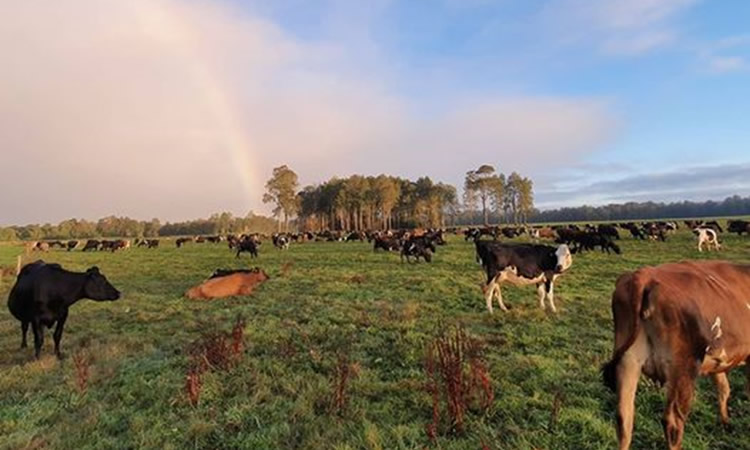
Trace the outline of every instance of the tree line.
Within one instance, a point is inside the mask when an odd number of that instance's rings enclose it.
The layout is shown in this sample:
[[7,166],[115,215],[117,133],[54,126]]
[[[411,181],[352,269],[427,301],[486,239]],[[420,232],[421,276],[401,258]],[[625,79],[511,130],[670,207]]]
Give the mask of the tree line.
[[125,217],[108,216],[97,221],[90,221],[83,219],[73,219],[65,220],[55,225],[51,224],[0,227],[0,241],[73,239],[104,237],[122,237],[126,238],[195,235],[215,235],[231,233],[238,234],[252,232],[266,233],[271,234],[277,225],[273,219],[250,212],[246,217],[236,217],[228,212],[213,214],[208,219],[202,219],[180,222],[167,223],[163,224],[156,218],[149,221],[141,221]]
[[686,201],[666,203],[648,202],[630,202],[622,204],[611,204],[597,207],[591,206],[569,207],[535,212],[531,218],[532,222],[542,223],[547,222],[607,221],[662,219],[737,216],[750,215],[750,196],[744,197],[736,195],[726,198],[722,201],[712,201],[698,202]]

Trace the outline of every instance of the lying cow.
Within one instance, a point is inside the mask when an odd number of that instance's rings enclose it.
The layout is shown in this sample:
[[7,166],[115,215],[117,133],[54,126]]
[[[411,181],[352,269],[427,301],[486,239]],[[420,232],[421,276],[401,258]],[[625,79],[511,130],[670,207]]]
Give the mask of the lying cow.
[[229,270],[219,269],[207,280],[201,284],[190,289],[186,292],[185,296],[190,299],[206,299],[219,298],[231,296],[250,295],[258,285],[269,279],[265,271],[257,268],[250,270]]
[[721,246],[718,241],[718,237],[716,231],[710,228],[697,228],[692,231],[697,236],[698,242],[698,251],[702,253],[704,245],[709,252],[713,247],[716,251],[720,250]]
[[59,264],[48,264],[40,260],[23,267],[10,293],[8,300],[8,307],[13,316],[21,322],[22,339],[21,348],[27,347],[26,335],[30,323],[34,334],[35,358],[39,358],[44,336],[44,327],[51,327],[56,323],[53,336],[56,356],[61,359],[60,343],[69,308],[80,299],[87,298],[95,300],[116,300],[120,298],[120,292],[111,285],[97,267],[93,267],[82,273],[66,271]]
[[556,312],[553,293],[553,286],[555,279],[572,266],[572,257],[569,247],[565,244],[561,244],[556,248],[551,246],[535,244],[505,244],[488,241],[476,241],[476,252],[487,274],[487,284],[483,287],[488,311],[493,314],[492,299],[496,295],[499,306],[504,312],[508,310],[503,301],[500,287],[502,283],[506,281],[518,286],[532,284],[536,284],[541,308],[545,310],[545,299],[548,299],[551,311]]
[[681,449],[684,428],[693,395],[695,380],[698,375],[712,375],[719,391],[719,410],[723,423],[728,421],[727,406],[730,391],[726,372],[750,360],[750,266],[720,261],[689,261],[644,268],[623,275],[618,279],[612,298],[615,337],[613,358],[603,368],[603,380],[618,396],[617,422],[616,426],[620,449],[628,449],[631,444],[636,390],[641,373],[667,387],[667,406],[662,420],[669,449]]

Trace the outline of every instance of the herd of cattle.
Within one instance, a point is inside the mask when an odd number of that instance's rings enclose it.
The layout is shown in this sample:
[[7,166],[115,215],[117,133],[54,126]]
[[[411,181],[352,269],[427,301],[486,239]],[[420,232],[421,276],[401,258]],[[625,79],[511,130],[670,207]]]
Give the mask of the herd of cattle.
[[[750,387],[750,265],[718,261],[687,261],[640,269],[623,275],[617,280],[612,299],[615,333],[613,358],[602,369],[604,383],[616,393],[618,400],[616,427],[620,449],[629,449],[632,438],[635,393],[641,373],[667,387],[667,405],[662,422],[669,449],[680,449],[696,378],[700,375],[712,375],[718,390],[719,412],[722,422],[728,422],[727,404],[730,390],[726,372],[745,364]],[[275,248],[286,250],[292,242],[317,241],[369,241],[375,251],[399,251],[402,260],[430,262],[438,247],[446,244],[444,233],[461,234],[474,242],[475,257],[486,273],[487,279],[483,288],[487,309],[492,314],[494,298],[503,311],[507,311],[500,289],[502,283],[537,286],[540,308],[555,312],[554,281],[571,268],[574,254],[599,248],[603,252],[620,254],[620,230],[629,232],[633,239],[665,240],[681,227],[677,222],[619,223],[546,227],[492,227],[373,232],[278,233],[269,236]],[[61,358],[60,342],[70,306],[81,299],[118,300],[120,293],[95,266],[82,273],[70,272],[58,265],[36,261],[20,269],[8,300],[9,311],[21,322],[22,348],[27,346],[26,335],[30,325],[33,331],[35,356],[39,357],[44,337],[44,327],[56,326],[53,334],[55,353]],[[251,270],[219,270],[201,284],[186,292],[187,298],[198,299],[251,294],[257,285],[268,279],[266,272],[256,268]],[[263,235],[253,234],[180,238],[174,240],[177,249],[188,243],[226,243],[238,258],[244,251],[257,258]],[[721,248],[718,237],[724,230],[717,222],[684,221],[698,238],[698,250]],[[131,247],[130,240],[86,240],[81,251],[118,251]],[[55,246],[72,251],[79,245],[79,241],[31,242],[26,250],[47,251]],[[750,223],[742,220],[728,221],[727,232],[750,233]],[[154,248],[159,246],[159,239],[136,239],[132,246]],[[510,242],[506,240],[527,234],[534,242]],[[553,241],[556,245],[540,244],[541,238]]]

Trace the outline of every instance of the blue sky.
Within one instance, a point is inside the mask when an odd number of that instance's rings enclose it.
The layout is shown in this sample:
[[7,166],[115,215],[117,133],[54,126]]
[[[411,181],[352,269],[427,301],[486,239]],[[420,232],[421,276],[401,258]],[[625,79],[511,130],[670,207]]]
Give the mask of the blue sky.
[[[226,209],[242,215],[249,209],[266,210],[260,201],[263,182],[275,165],[288,164],[298,172],[303,183],[317,183],[334,175],[390,173],[410,177],[425,175],[460,186],[466,170],[488,162],[503,172],[517,170],[535,179],[537,205],[543,208],[637,200],[700,200],[750,194],[749,112],[750,108],[750,2],[738,0],[514,0],[354,1],[136,0],[126,3],[83,0],[55,11],[32,4],[0,6],[0,45],[11,69],[0,74],[0,95],[12,100],[0,103],[0,135],[13,152],[0,175],[15,184],[43,174],[42,188],[26,197],[41,202],[50,187],[76,200],[41,213],[14,199],[0,200],[7,222],[59,220],[73,215],[91,218],[110,213],[181,220]],[[115,160],[119,173],[104,175],[96,168]],[[138,161],[159,161],[145,168]],[[163,166],[176,167],[165,176]],[[136,183],[127,174],[140,173]],[[92,184],[100,195],[91,195]]]

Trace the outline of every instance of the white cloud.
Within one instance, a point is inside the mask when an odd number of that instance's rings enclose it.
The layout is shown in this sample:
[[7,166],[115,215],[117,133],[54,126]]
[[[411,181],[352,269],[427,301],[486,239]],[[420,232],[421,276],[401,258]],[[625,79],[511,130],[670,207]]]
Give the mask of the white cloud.
[[607,54],[640,55],[675,43],[679,34],[673,20],[680,13],[695,4],[698,0],[599,0],[595,1],[581,0],[550,0],[543,9],[541,16],[545,24],[555,33],[562,42],[571,43],[595,43],[598,49]]
[[748,62],[743,57],[737,56],[717,56],[715,57],[711,57],[708,62],[710,71],[714,73],[723,73],[744,70],[748,69]]
[[616,122],[606,103],[586,98],[528,97],[465,99],[447,102],[427,119],[412,112],[419,109],[405,95],[395,95],[386,82],[392,76],[366,38],[360,49],[372,57],[363,71],[348,42],[307,42],[294,37],[275,24],[239,9],[206,1],[148,0],[111,1],[83,0],[61,3],[34,1],[4,3],[0,10],[0,53],[4,56],[0,77],[0,137],[2,157],[0,176],[5,186],[16,186],[20,194],[0,196],[4,222],[55,221],[72,216],[95,218],[112,213],[148,218],[155,216],[168,219],[194,218],[224,209],[239,213],[261,208],[262,185],[274,165],[288,164],[299,172],[303,182],[315,182],[336,174],[387,172],[411,176],[427,174],[457,182],[466,169],[484,162],[530,171],[541,164],[568,161],[597,148],[607,139]]

